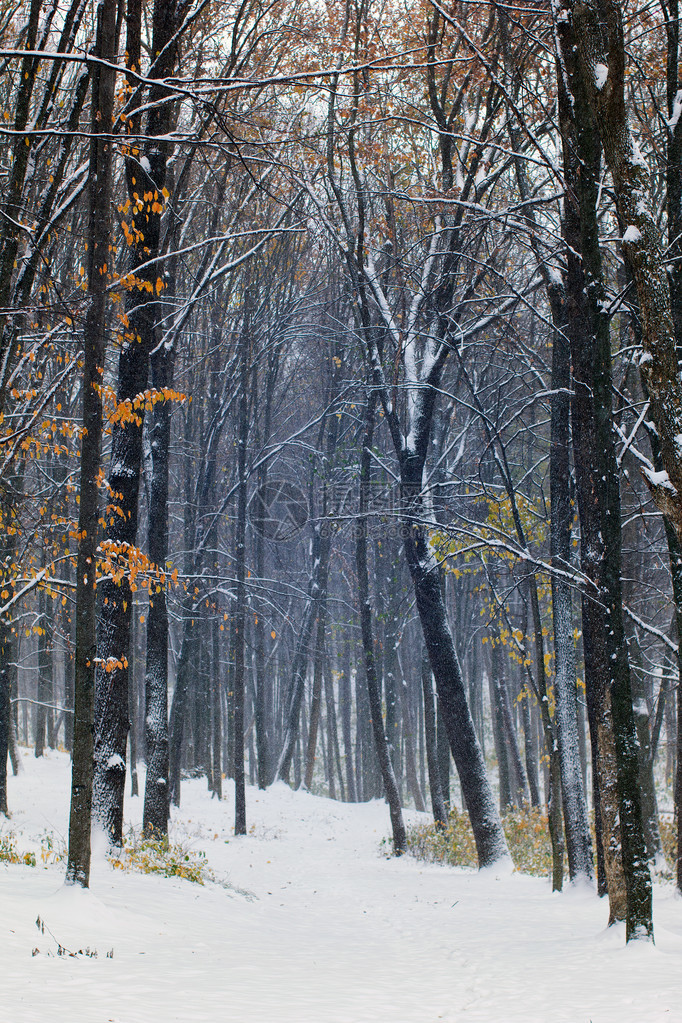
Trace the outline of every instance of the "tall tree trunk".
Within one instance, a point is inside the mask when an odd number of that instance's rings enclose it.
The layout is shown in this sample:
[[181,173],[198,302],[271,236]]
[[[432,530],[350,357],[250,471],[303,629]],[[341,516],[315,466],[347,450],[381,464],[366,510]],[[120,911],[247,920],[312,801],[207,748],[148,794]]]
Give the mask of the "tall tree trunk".
[[11,681],[10,662],[12,654],[12,636],[10,623],[2,616],[0,620],[0,813],[8,816],[7,785],[7,768],[10,742],[11,720]]
[[349,630],[345,629],[339,695],[344,745],[344,753],[346,768],[346,783],[349,802],[358,802],[358,796],[353,755],[354,751],[351,730],[352,693],[351,676],[351,642]]
[[[506,841],[467,703],[461,670],[448,624],[438,567],[431,552],[422,509],[422,475],[426,451],[426,436],[418,440],[422,452],[406,448],[401,455],[401,481],[402,499],[401,524],[405,535],[404,548],[413,583],[417,607],[437,689],[439,704],[473,830],[480,866],[486,866],[509,856]],[[425,428],[428,418],[424,417],[420,420]]]
[[[169,145],[165,139],[174,118],[168,91],[160,82],[174,71],[177,54],[177,1],[155,0],[152,15],[152,51],[154,58],[148,77],[155,80],[149,91],[149,110],[143,159],[129,155],[126,166],[131,225],[123,224],[126,240],[131,249],[129,301],[120,337],[117,401],[124,417],[115,419],[112,430],[112,451],[109,481],[113,496],[112,502],[120,510],[109,516],[105,540],[114,562],[123,568],[123,577],[105,580],[100,591],[101,613],[98,640],[100,660],[96,680],[95,707],[95,812],[100,825],[116,845],[122,842],[122,829],[126,747],[128,728],[128,669],[132,604],[129,557],[137,540],[138,498],[142,459],[142,430],[146,400],[139,401],[148,386],[149,358],[161,340],[159,326],[164,316],[157,300],[167,284],[157,259],[161,251],[161,227]],[[139,74],[141,45],[140,0],[129,0],[127,48],[128,62]],[[134,113],[128,126],[134,135],[141,132],[141,114]],[[129,77],[137,88],[135,74]]]
[[390,751],[383,721],[380,692],[375,667],[371,604],[370,599],[367,548],[369,491],[372,441],[373,437],[376,396],[370,392],[365,415],[365,427],[361,450],[359,510],[356,526],[356,564],[358,579],[358,599],[369,709],[373,735],[392,826],[394,852],[397,856],[403,854],[408,846],[399,795],[391,760]]
[[[672,334],[668,288],[662,265],[656,268],[654,226],[647,211],[642,170],[637,161],[627,123],[623,93],[624,49],[620,8],[609,0],[596,0],[590,6],[578,0],[564,21],[559,17],[558,32],[566,75],[558,74],[560,90],[567,83],[572,96],[560,95],[565,167],[575,198],[566,203],[564,226],[567,243],[567,320],[574,366],[573,423],[583,570],[595,588],[583,602],[583,631],[590,716],[596,744],[604,858],[610,905],[610,920],[626,919],[627,938],[653,935],[651,882],[646,862],[639,791],[637,745],[622,615],[621,576],[621,529],[619,479],[612,425],[611,365],[609,322],[605,311],[603,278],[596,209],[601,141],[613,176],[619,215],[646,243],[625,247],[629,260],[635,251],[650,264],[642,277],[643,263],[632,267],[654,367],[644,375],[653,385],[652,412],[661,436],[666,464],[670,452],[660,416],[666,367],[676,376],[676,359],[660,332]],[[667,396],[682,409],[679,384]],[[601,94],[594,74],[603,67],[606,77]],[[604,55],[602,43],[609,39],[609,55]]]
[[403,678],[398,677],[398,688],[403,724],[403,734],[405,745],[405,772],[409,789],[417,811],[423,812],[425,808],[424,797],[420,787],[418,777],[415,744],[415,732],[413,719],[409,704],[409,695],[406,682]]
[[110,126],[112,122],[116,73],[112,67],[116,54],[116,0],[103,0],[99,7],[95,53],[101,61],[93,72],[91,134],[89,166],[88,275],[89,303],[85,318],[82,392],[84,432],[81,443],[80,488],[76,593],[75,710],[67,874],[66,881],[88,887],[90,870],[90,836],[92,804],[94,755],[93,727],[96,650],[96,566],[98,540],[98,478],[100,466],[103,416],[100,387],[105,351],[107,296],[106,266],[109,262],[109,239],[111,214],[112,144],[108,134],[100,134],[102,126]]
[[[341,801],[345,801],[346,797],[338,734],[338,728],[333,679],[330,657],[326,655],[324,669],[325,702],[327,714],[327,727],[330,763],[334,762],[338,775]],[[330,798],[336,798],[333,783],[333,770],[330,765]]]
[[299,732],[301,709],[304,694],[310,645],[315,618],[317,602],[320,591],[319,575],[320,571],[320,544],[319,527],[315,527],[313,539],[313,566],[309,589],[308,602],[299,634],[292,666],[292,679],[286,712],[284,741],[277,768],[276,777],[288,782],[293,757]]
[[244,752],[245,663],[246,595],[246,531],[247,485],[248,481],[246,461],[249,423],[249,383],[250,323],[248,318],[241,338],[240,367],[240,392],[238,418],[237,459],[238,487],[237,494],[237,516],[235,530],[235,575],[234,646],[234,759],[233,764],[235,787],[235,835],[246,835],[246,808]]
[[448,818],[448,812],[443,796],[438,765],[435,704],[431,669],[426,648],[422,647],[421,674],[424,704],[424,727],[429,785],[433,816],[436,827],[440,830],[445,828]]
[[[304,787],[309,791],[312,785],[319,724],[321,715],[322,693],[325,650],[325,636],[327,621],[326,591],[321,596],[318,602],[318,615],[316,621],[316,636],[313,660],[313,686],[309,725],[304,781]],[[321,547],[324,548],[326,538],[322,537]],[[324,557],[323,550],[320,557]]]
[[513,806],[508,752],[501,706],[499,687],[499,667],[500,657],[498,643],[494,639],[491,651],[491,668],[489,678],[489,695],[491,712],[493,739],[498,767],[499,803],[501,814]]
[[222,725],[221,700],[222,676],[220,658],[220,633],[217,625],[213,622],[212,631],[212,667],[210,683],[212,751],[211,760],[211,787],[213,795],[218,799],[222,799],[222,766],[221,762],[222,744]]
[[587,806],[582,781],[578,735],[575,647],[573,632],[572,595],[567,575],[570,571],[570,547],[572,512],[568,482],[570,478],[570,346],[561,322],[553,337],[550,470],[551,514],[550,525],[551,560],[554,571],[551,578],[555,663],[555,720],[560,768],[565,830],[570,880],[593,877],[591,842]]
[[38,674],[35,736],[34,751],[36,757],[42,757],[47,740],[48,732],[48,713],[51,713],[51,706],[53,702],[53,670],[50,643],[50,639],[52,628],[52,601],[42,589],[38,599],[38,605],[40,610],[39,621],[40,632],[38,640]]
[[[144,794],[143,828],[145,835],[166,836],[168,829],[170,783],[168,703],[168,617],[166,589],[162,581],[157,592],[150,596],[147,618],[147,634],[145,677],[145,745],[147,769]],[[153,407],[150,431],[151,473],[149,493],[148,547],[150,560],[165,573],[168,554],[168,508],[170,421],[170,407],[165,401],[158,401]],[[161,345],[151,357],[152,387],[157,390],[172,386],[173,366],[173,353]]]

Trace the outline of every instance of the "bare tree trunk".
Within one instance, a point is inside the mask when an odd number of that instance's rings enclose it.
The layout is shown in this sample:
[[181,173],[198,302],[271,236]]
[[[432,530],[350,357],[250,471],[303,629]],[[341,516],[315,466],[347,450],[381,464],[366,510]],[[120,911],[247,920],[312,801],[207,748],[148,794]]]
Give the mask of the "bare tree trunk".
[[417,769],[413,720],[409,705],[409,696],[406,681],[398,677],[398,688],[403,724],[403,735],[405,743],[405,771],[409,789],[415,804],[415,808],[422,813],[425,809],[424,797],[419,784]]
[[237,506],[237,516],[235,530],[235,575],[236,579],[234,625],[234,754],[233,765],[235,785],[235,835],[246,835],[246,811],[244,745],[245,671],[246,585],[246,520],[248,480],[246,462],[249,420],[249,385],[250,323],[248,316],[241,339],[240,367],[240,391],[238,421],[237,471],[238,475]]
[[[163,584],[150,600],[147,618],[147,638],[145,672],[145,746],[147,770],[144,795],[143,828],[146,835],[166,836],[168,830],[170,782],[168,699],[168,616],[166,590]],[[150,429],[151,475],[149,494],[148,546],[150,561],[164,569],[168,555],[168,504],[170,425],[170,410],[165,400],[154,404]],[[157,390],[172,386],[173,354],[161,345],[153,354],[151,359],[152,385]]]
[[427,650],[422,648],[421,670],[424,704],[424,725],[428,775],[433,816],[436,827],[441,830],[445,828],[448,818],[448,812],[443,797],[438,766],[436,730],[436,719],[432,675]]
[[221,692],[222,685],[220,657],[220,631],[214,622],[212,628],[212,669],[210,682],[211,708],[212,751],[211,762],[212,793],[217,799],[222,799],[222,766],[221,762],[222,744],[222,737]]
[[567,202],[565,224],[568,244],[568,321],[574,365],[574,436],[577,441],[576,466],[581,527],[583,569],[596,588],[583,603],[585,655],[592,655],[596,671],[586,678],[593,703],[591,718],[596,727],[603,840],[611,919],[626,918],[627,939],[653,935],[651,882],[645,856],[639,787],[637,745],[622,615],[620,494],[612,422],[610,330],[603,302],[604,292],[596,213],[596,194],[599,183],[599,133],[614,184],[619,215],[627,227],[624,250],[633,271],[642,315],[644,343],[651,363],[641,367],[650,390],[652,416],[660,434],[663,458],[672,483],[682,483],[682,468],[670,430],[677,435],[682,427],[682,391],[678,379],[668,285],[644,185],[645,173],[630,136],[624,102],[624,47],[620,6],[610,0],[576,1],[565,20],[558,19],[559,39],[571,97],[562,116],[565,165],[581,161],[572,176],[578,208]]
[[99,8],[95,52],[102,62],[93,73],[90,161],[88,280],[89,300],[84,329],[83,382],[82,389],[84,434],[81,446],[79,524],[76,606],[75,701],[67,881],[88,888],[90,869],[90,836],[92,805],[94,750],[93,734],[96,649],[96,565],[98,538],[98,477],[100,465],[103,414],[99,384],[104,363],[108,283],[105,268],[110,259],[108,251],[111,213],[112,144],[108,135],[98,133],[112,123],[116,74],[112,67],[116,53],[116,0],[103,0]]
[[494,747],[498,764],[499,798],[499,806],[502,814],[513,805],[508,752],[500,699],[499,684],[500,657],[497,643],[494,639],[491,651],[491,668],[489,678],[489,697],[490,701]]
[[343,656],[341,668],[340,693],[340,706],[344,744],[344,752],[346,768],[346,782],[349,802],[358,802],[358,796],[353,755],[354,751],[351,732],[352,687],[351,682],[351,642],[348,629],[344,637]]
[[359,511],[356,526],[356,563],[358,578],[358,596],[361,630],[365,664],[365,677],[369,702],[371,724],[392,826],[394,851],[397,856],[406,852],[407,842],[399,794],[393,770],[388,742],[383,721],[380,693],[375,668],[371,605],[370,600],[367,549],[368,515],[371,449],[373,436],[376,398],[372,392],[368,398],[365,419],[365,428],[361,450]]
[[570,880],[593,877],[591,840],[587,807],[582,781],[578,735],[575,648],[573,631],[572,594],[568,579],[563,573],[570,572],[570,547],[572,512],[568,482],[570,478],[570,346],[561,323],[553,335],[550,473],[551,503],[550,536],[552,565],[555,571],[552,575],[552,610],[555,656],[555,723],[558,745],[565,830]]
[[2,617],[0,623],[0,813],[8,816],[7,785],[7,771],[11,726],[11,703],[10,699],[11,683],[10,661],[12,653],[12,641],[11,626]]
[[[157,300],[166,283],[157,259],[161,251],[161,223],[169,147],[165,138],[172,122],[173,108],[162,80],[174,70],[177,52],[177,2],[155,0],[152,15],[152,51],[155,57],[148,76],[156,80],[149,90],[149,111],[143,160],[130,155],[125,165],[132,222],[129,230],[125,227],[126,241],[131,247],[131,272],[138,283],[130,292],[119,357],[117,397],[119,403],[129,402],[134,413],[127,422],[114,421],[112,432],[112,453],[109,482],[122,514],[112,514],[108,520],[105,537],[114,560],[124,566],[123,578],[106,580],[101,587],[101,611],[98,641],[100,660],[96,680],[95,705],[95,770],[94,791],[95,813],[99,823],[116,846],[122,842],[122,831],[126,746],[128,730],[128,677],[132,600],[127,560],[137,540],[138,500],[142,458],[142,434],[145,400],[136,410],[135,399],[147,391],[150,356],[161,340],[159,325],[164,317]],[[140,0],[131,0],[128,15],[127,54],[139,75],[141,46]],[[130,126],[133,134],[141,133],[141,113],[133,113]],[[137,89],[138,81],[133,73],[130,84]]]

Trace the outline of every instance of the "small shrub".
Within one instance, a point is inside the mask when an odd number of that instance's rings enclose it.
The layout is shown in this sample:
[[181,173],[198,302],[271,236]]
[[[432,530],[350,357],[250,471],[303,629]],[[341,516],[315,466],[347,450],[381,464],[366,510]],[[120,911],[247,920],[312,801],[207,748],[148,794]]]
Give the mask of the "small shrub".
[[[476,867],[478,863],[475,844],[468,815],[453,807],[446,830],[438,830],[432,821],[408,828],[408,852],[419,860],[445,863],[455,866]],[[542,809],[526,806],[509,810],[502,816],[503,826],[513,861],[518,871],[536,876],[550,876],[552,865],[552,853],[546,812]],[[674,820],[669,815],[660,818],[660,830],[665,858],[669,865],[676,862],[677,831]],[[658,876],[664,878],[672,874],[659,868]],[[567,875],[569,864],[564,856],[564,868]],[[596,840],[593,830],[593,845]]]
[[476,867],[478,862],[475,843],[468,816],[455,808],[451,808],[447,826],[443,829],[438,829],[432,821],[408,827],[407,832],[408,853],[420,860],[428,862],[440,862],[455,866],[465,866]]
[[503,826],[513,861],[518,871],[536,876],[549,876],[552,868],[552,854],[547,815],[544,810],[526,805],[521,808],[510,810],[503,815]]
[[670,866],[674,866],[677,861],[677,829],[675,820],[673,814],[660,817],[660,832],[663,849],[666,861]]
[[109,858],[114,868],[129,872],[138,872],[148,874],[159,874],[165,877],[179,877],[194,883],[203,884],[207,881],[214,881],[215,877],[208,866],[204,852],[191,850],[181,844],[171,843],[167,836],[159,839],[147,839],[131,834],[124,842],[121,852]]
[[[408,852],[418,859],[430,862],[442,862],[454,866],[476,867],[478,863],[475,842],[468,815],[454,807],[450,813],[446,829],[439,829],[431,822],[408,828]],[[547,816],[542,810],[528,806],[507,811],[503,816],[502,822],[512,858],[519,871],[539,876],[547,876],[551,869],[551,847],[547,826]]]
[[41,863],[46,866],[51,863],[58,864],[66,859],[66,851],[64,843],[62,839],[55,838],[53,834],[46,832],[41,838],[39,858]]
[[0,862],[11,864],[17,864],[36,867],[36,858],[34,852],[20,852],[17,848],[15,842],[15,837],[13,833],[0,835]]

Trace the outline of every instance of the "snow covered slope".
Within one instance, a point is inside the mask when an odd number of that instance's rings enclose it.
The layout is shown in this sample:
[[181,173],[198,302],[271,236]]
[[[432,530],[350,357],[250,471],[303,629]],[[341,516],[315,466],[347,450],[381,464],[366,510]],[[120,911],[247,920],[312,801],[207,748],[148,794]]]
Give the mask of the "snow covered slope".
[[[656,890],[656,946],[625,946],[623,928],[604,929],[608,907],[587,889],[552,896],[547,882],[519,875],[496,876],[381,857],[380,842],[388,830],[388,810],[382,802],[351,806],[292,791],[281,783],[264,793],[248,790],[249,836],[234,839],[229,783],[224,801],[211,800],[203,781],[183,782],[183,808],[173,819],[172,839],[205,853],[211,869],[238,889],[115,871],[97,850],[89,893],[62,887],[63,865],[29,867],[0,864],[0,1023],[345,1023],[434,1023],[439,1020],[511,1023],[671,1023],[682,1018],[682,905],[669,886]],[[14,832],[18,848],[39,850],[44,834],[67,835],[69,759],[54,753],[38,761],[26,753],[23,773],[8,782],[12,820],[0,824],[0,833]],[[128,818],[139,826],[142,800],[128,799]],[[58,944],[72,951],[88,948],[98,956],[56,956]]]

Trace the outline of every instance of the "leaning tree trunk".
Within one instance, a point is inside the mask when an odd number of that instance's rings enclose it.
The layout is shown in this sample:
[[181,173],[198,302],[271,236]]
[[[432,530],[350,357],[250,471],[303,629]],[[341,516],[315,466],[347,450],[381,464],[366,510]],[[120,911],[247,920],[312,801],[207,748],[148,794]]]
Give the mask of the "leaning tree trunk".
[[[404,535],[404,549],[414,588],[416,603],[436,685],[439,705],[473,830],[480,867],[487,866],[509,857],[506,841],[467,702],[463,677],[448,624],[438,567],[429,546],[428,532],[424,522],[422,502],[422,479],[428,436],[417,439],[414,449],[404,448],[401,453],[401,524]],[[424,431],[428,430],[429,416],[422,416],[419,421]]]

